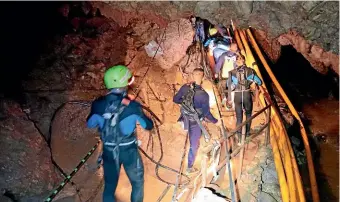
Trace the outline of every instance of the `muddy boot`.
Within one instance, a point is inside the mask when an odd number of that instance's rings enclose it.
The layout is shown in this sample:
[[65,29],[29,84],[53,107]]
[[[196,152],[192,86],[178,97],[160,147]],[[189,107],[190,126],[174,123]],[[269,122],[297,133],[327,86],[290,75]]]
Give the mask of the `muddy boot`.
[[200,171],[196,168],[192,167],[193,168],[188,168],[186,169],[186,173],[187,175],[191,175],[196,173]]

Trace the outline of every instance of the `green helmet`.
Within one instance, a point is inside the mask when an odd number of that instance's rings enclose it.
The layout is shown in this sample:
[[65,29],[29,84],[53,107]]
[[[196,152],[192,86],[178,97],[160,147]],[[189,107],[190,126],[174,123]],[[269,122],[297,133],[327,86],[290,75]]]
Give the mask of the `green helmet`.
[[129,85],[129,81],[132,77],[132,75],[129,69],[125,66],[121,65],[117,65],[112,67],[107,70],[106,71],[104,75],[104,82],[107,89],[120,88],[126,87]]

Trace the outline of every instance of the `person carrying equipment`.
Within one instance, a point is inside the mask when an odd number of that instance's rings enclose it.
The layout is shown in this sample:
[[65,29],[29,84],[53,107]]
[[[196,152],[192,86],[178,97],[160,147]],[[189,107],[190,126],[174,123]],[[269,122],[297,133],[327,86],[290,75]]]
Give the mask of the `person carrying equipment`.
[[193,167],[196,156],[199,146],[200,139],[202,131],[206,141],[209,141],[209,135],[206,130],[202,124],[202,120],[204,119],[216,124],[219,125],[221,122],[215,118],[213,116],[210,111],[209,100],[209,95],[201,86],[204,75],[203,69],[197,68],[192,72],[193,82],[183,85],[173,98],[173,102],[181,105],[181,115],[177,121],[183,122],[184,130],[188,131],[189,138],[190,142],[190,148],[188,156],[188,163],[187,172],[188,174],[193,173],[197,171],[197,169]]
[[98,127],[103,147],[103,152],[102,154],[105,184],[103,195],[103,202],[115,202],[114,194],[116,189],[119,177],[121,165],[123,165],[132,186],[132,192],[130,201],[135,202],[142,202],[144,197],[144,169],[142,160],[138,150],[138,142],[135,135],[136,123],[139,122],[144,129],[149,130],[153,129],[153,122],[142,112],[141,104],[136,101],[129,99],[127,94],[128,86],[132,84],[134,78],[128,68],[122,65],[110,67],[104,74],[104,82],[107,89],[110,90],[108,94],[97,99],[92,104],[91,111],[87,119],[87,125],[90,129]]
[[210,36],[209,32],[209,28],[215,26],[207,20],[199,17],[191,16],[190,19],[191,24],[195,31],[194,37],[193,39],[193,43],[199,42],[203,45]]
[[239,54],[237,45],[236,43],[232,43],[230,46],[230,50],[229,50],[222,52],[216,52],[218,51],[214,50],[214,58],[216,58],[216,64],[214,70],[215,74],[215,78],[218,78],[220,72],[222,73],[221,75],[222,79],[227,79],[228,77],[228,72],[236,68],[236,58],[238,54]]
[[209,47],[210,50],[213,46],[213,48],[217,48],[225,50],[229,50],[230,49],[230,45],[232,42],[232,37],[228,36],[227,34],[227,30],[224,26],[220,25],[218,25],[209,28],[209,38],[205,41],[204,46],[205,48]]
[[218,53],[216,53],[216,48],[214,52],[215,53],[214,56],[218,57],[214,69],[214,73],[215,84],[219,84],[222,97],[223,97],[222,101],[222,105],[226,106],[228,110],[232,107],[231,105],[227,103],[227,98],[228,94],[226,92],[226,83],[228,79],[229,71],[230,71],[236,68],[236,58],[239,53],[238,48],[236,43],[232,43],[230,46],[230,50],[226,51],[223,50],[222,54]]
[[[259,86],[263,85],[261,79],[257,76],[255,71],[251,68],[247,67],[245,64],[245,57],[241,54],[237,56],[236,61],[237,68],[229,72],[229,76],[228,79],[227,84],[229,88],[228,90],[228,94],[231,94],[231,91],[234,91],[234,101],[237,123],[236,121],[236,126],[241,125],[243,118],[243,108],[245,111],[246,119],[250,118],[252,114],[253,104],[251,91],[250,86],[253,82]],[[250,134],[251,122],[246,123],[246,135],[249,136]],[[239,144],[241,140],[242,129],[237,132]],[[228,95],[228,100],[230,100],[231,95]]]

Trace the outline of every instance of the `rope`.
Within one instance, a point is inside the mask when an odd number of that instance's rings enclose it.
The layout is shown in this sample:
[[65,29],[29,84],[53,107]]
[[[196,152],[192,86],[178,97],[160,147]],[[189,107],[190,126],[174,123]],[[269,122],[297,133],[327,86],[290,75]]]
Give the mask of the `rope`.
[[[65,187],[67,183],[71,182],[71,180],[73,177],[80,169],[86,162],[91,156],[97,148],[100,142],[101,141],[98,141],[78,164],[74,170],[68,175],[65,174],[65,178],[56,189],[52,191],[50,195],[44,201],[44,202],[48,202],[52,201],[61,190]],[[161,156],[157,163],[157,161],[156,161],[147,154],[144,150],[139,147],[139,150],[152,162],[156,164],[156,175],[159,180],[169,185],[173,185],[173,183],[168,182],[162,179],[158,174],[158,168],[161,167],[165,169],[167,169],[173,172],[178,173],[187,178],[188,179],[190,178],[189,177],[174,169],[164,165],[160,164],[161,161],[163,157],[162,141],[161,140],[158,126],[155,122],[155,128],[156,128],[161,147]],[[52,124],[58,111],[62,109],[67,104],[77,104],[85,106],[90,106],[91,101],[84,101],[78,100],[76,101],[69,101],[65,103],[58,107],[56,111],[54,113],[52,120],[51,119],[50,131],[52,131]],[[154,122],[156,120],[162,124],[162,123],[158,117],[148,108],[142,105],[142,108],[146,110],[150,113],[152,117],[151,117]],[[191,181],[189,179],[185,184],[184,182],[183,185],[187,184]]]
[[[189,134],[188,132],[186,139],[183,150],[181,161],[180,168],[180,172],[181,172],[183,165],[185,154],[187,142],[189,138]],[[172,198],[172,202],[175,202],[176,200],[176,196],[177,190],[179,186],[179,182],[180,174],[182,173],[179,173],[177,177],[176,184],[174,190],[173,196]]]
[[[146,71],[142,77],[142,79],[139,83],[139,84],[135,89],[134,96],[135,94],[136,98],[138,97],[140,90],[141,89],[139,89],[143,82],[150,68],[150,66],[148,66]],[[161,44],[165,38],[166,28],[165,29],[162,36],[161,40],[153,57],[151,60],[152,61],[153,61],[158,52],[159,49]],[[143,65],[147,62],[145,61],[141,66],[145,66]]]
[[65,186],[80,169],[94,152],[97,148],[100,142],[101,141],[98,141],[95,146],[93,146],[89,152],[86,155],[79,163],[76,167],[63,181],[50,195],[46,200],[45,198],[45,202],[50,202]]

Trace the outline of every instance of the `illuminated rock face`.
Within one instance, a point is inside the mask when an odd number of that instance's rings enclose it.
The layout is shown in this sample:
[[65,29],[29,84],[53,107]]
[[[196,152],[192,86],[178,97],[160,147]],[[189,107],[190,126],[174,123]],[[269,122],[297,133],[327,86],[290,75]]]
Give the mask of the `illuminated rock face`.
[[142,18],[148,21],[151,20],[161,27],[165,27],[169,23],[182,17],[188,17],[192,14],[205,18],[214,23],[220,23],[226,25],[230,24],[231,18],[238,27],[246,27],[251,26],[258,30],[262,30],[263,33],[257,34],[260,43],[264,48],[267,54],[273,59],[278,58],[280,51],[280,46],[288,43],[294,46],[297,51],[301,52],[312,65],[316,69],[321,73],[326,73],[330,67],[338,74],[339,46],[338,48],[339,32],[339,2],[257,2],[250,1],[246,2],[159,2],[110,2],[106,3],[100,2],[94,2],[93,6],[99,8],[105,16],[111,18],[123,26],[127,25],[129,20],[136,18]]
[[[185,51],[191,42],[193,32],[186,18],[192,13],[208,19],[215,23],[228,24],[231,18],[238,26],[251,25],[257,29],[255,36],[273,61],[280,57],[280,46],[291,44],[307,58],[319,72],[324,73],[328,67],[337,67],[337,43],[326,44],[337,40],[338,31],[336,22],[338,11],[334,11],[336,2],[328,2],[318,5],[318,2],[305,3],[295,2],[269,2],[265,4],[261,2],[216,2],[208,5],[204,2],[92,2],[85,2],[81,7],[86,17],[70,15],[74,6],[66,5],[60,9],[61,15],[67,18],[74,31],[49,42],[50,52],[42,54],[34,69],[22,85],[27,94],[27,101],[31,117],[46,138],[52,139],[53,155],[64,170],[69,173],[96,141],[95,137],[96,131],[86,129],[85,121],[89,108],[81,105],[68,105],[56,115],[51,128],[50,126],[54,111],[63,103],[69,100],[91,100],[107,92],[103,87],[103,74],[106,68],[118,64],[127,64],[136,77],[135,85],[141,88],[140,96],[150,108],[164,123],[160,126],[164,155],[163,164],[178,169],[186,134],[176,122],[179,115],[179,107],[172,102],[173,95],[182,85],[190,80],[189,73],[199,65],[196,58],[191,58],[183,73],[178,69],[186,63]],[[1,163],[7,165],[5,174],[1,176],[1,186],[32,200],[40,201],[62,180],[51,163],[49,151],[46,143],[33,126],[32,122],[26,119],[19,106],[11,107],[10,118],[0,113],[1,129],[2,156]],[[98,150],[73,179],[77,186],[84,184],[80,189],[82,200],[100,201],[103,187],[101,169],[95,172],[91,169],[95,164]],[[155,202],[167,185],[158,180],[155,174],[155,166],[144,158],[146,178],[146,198]],[[142,147],[157,160],[160,155],[159,140],[143,130],[138,127],[138,136],[143,142]],[[163,47],[163,55],[152,60],[145,52],[143,47],[153,39]],[[129,201],[130,183],[123,172],[117,193],[120,201]],[[78,197],[74,186],[69,184],[58,196],[59,199],[71,200]],[[210,82],[203,84],[210,97],[210,104],[214,115],[218,116]],[[19,175],[20,180],[12,178],[11,173],[6,175],[11,169],[18,173],[36,174],[26,178]],[[176,174],[161,169],[161,175],[169,181],[174,181]],[[221,135],[219,129],[212,124],[208,123],[209,132],[217,136]],[[308,9],[317,25],[310,26],[311,17],[304,15]],[[254,175],[241,179],[253,185]],[[271,176],[261,176],[271,184],[275,179]],[[299,9],[303,9],[300,15],[286,15]],[[15,155],[8,163],[7,158],[13,149]],[[171,201],[172,189],[163,201]],[[235,124],[230,118],[228,127],[233,128]],[[26,192],[28,187],[33,188],[32,194]],[[329,18],[329,20],[321,23],[317,20]],[[329,12],[320,12],[329,7]],[[255,169],[258,178],[260,169]],[[161,36],[165,30],[164,42]],[[289,31],[290,27],[298,32]],[[154,141],[155,145],[147,144]]]

